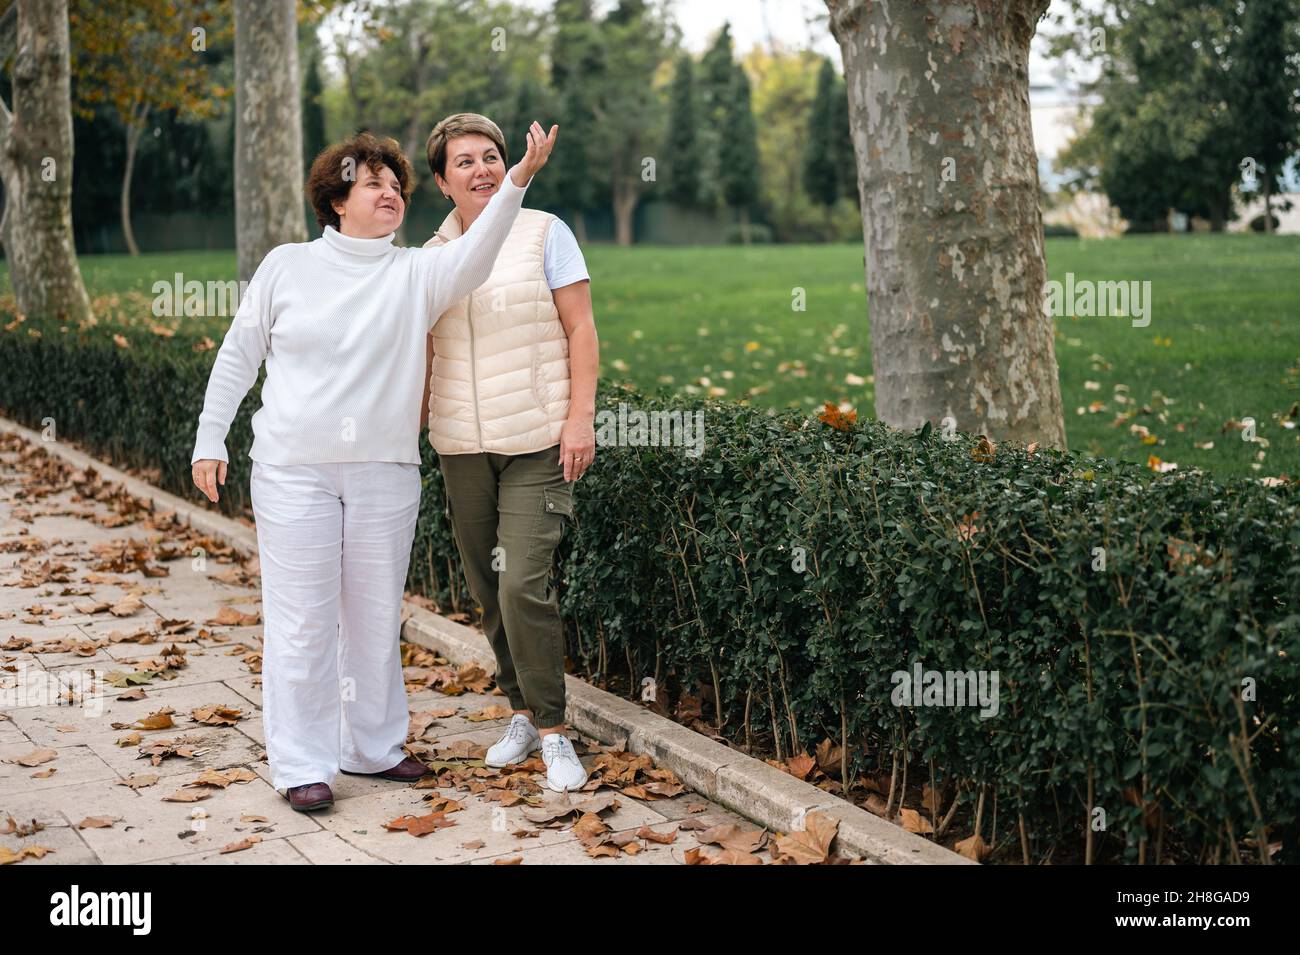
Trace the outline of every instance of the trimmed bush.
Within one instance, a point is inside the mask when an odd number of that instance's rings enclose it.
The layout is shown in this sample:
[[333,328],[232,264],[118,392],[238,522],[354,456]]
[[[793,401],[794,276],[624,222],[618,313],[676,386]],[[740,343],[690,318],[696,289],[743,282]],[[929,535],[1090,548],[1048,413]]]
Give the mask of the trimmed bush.
[[[665,393],[645,395],[602,381],[597,409],[704,413],[704,448],[699,457],[673,446],[608,445],[575,490],[575,520],[562,542],[557,575],[572,661],[585,677],[637,697],[643,677],[654,678],[660,702],[695,696],[721,735],[784,759],[828,740],[843,747],[849,778],[878,777],[912,804],[919,784],[933,784],[960,802],[959,835],[973,833],[974,807],[982,804],[981,833],[1005,861],[1081,861],[1090,842],[1096,861],[1261,861],[1281,842],[1273,861],[1294,859],[1300,826],[1300,491],[1255,481],[1221,483],[1198,470],[1155,475],[1135,465],[1007,445],[991,448],[974,436],[900,432],[826,411],[824,420]],[[55,417],[59,432],[120,463],[159,468],[166,488],[194,500],[188,462],[213,350],[197,352],[181,337],[121,349],[106,329],[69,330],[27,322],[0,331],[0,407],[30,427]],[[473,611],[452,541],[436,457],[423,439],[425,486],[408,587],[453,610]],[[898,705],[899,679],[921,671],[997,675],[997,706]],[[232,466],[221,509],[236,513],[246,500],[252,395],[227,440]]]

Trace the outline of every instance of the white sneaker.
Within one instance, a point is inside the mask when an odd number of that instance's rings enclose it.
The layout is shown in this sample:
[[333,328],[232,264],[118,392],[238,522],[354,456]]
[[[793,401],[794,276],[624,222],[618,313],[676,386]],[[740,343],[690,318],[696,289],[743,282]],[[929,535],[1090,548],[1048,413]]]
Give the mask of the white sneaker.
[[526,715],[514,714],[510,723],[501,739],[488,749],[485,759],[485,764],[490,767],[497,768],[524,761],[532,750],[538,747],[540,740],[539,734]]
[[559,792],[578,790],[588,781],[588,775],[577,756],[568,737],[560,733],[550,733],[542,739],[542,756],[547,768],[547,785],[552,791]]

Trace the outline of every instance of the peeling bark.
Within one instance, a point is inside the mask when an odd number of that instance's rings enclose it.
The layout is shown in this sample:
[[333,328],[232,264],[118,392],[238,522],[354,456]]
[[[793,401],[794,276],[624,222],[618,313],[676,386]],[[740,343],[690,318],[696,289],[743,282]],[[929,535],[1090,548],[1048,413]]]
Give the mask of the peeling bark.
[[0,171],[5,187],[4,245],[18,309],[21,313],[81,322],[91,316],[88,296],[78,267],[72,231],[71,206],[73,139],[70,99],[69,25],[66,0],[21,0],[5,14],[3,29],[17,31],[12,74],[12,110],[0,101]]
[[1028,46],[1049,0],[827,0],[833,33],[843,51],[867,253],[867,277],[878,418],[893,426],[910,429],[951,416],[961,431],[1061,448],[1066,446],[1051,318],[1042,303],[1046,277],[1037,167],[1028,102]]
[[248,280],[268,251],[280,244],[306,241],[303,186],[301,114],[295,0],[235,0],[235,198],[238,266],[240,280]]

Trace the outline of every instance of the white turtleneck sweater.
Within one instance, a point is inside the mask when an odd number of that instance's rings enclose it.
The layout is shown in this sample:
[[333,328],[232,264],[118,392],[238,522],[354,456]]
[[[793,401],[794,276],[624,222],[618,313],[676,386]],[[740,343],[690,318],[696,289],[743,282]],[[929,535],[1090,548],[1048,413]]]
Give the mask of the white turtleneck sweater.
[[261,363],[266,360],[267,374],[261,391],[262,405],[252,418],[254,440],[248,457],[265,464],[386,461],[420,464],[419,431],[424,419],[420,405],[425,373],[425,337],[441,313],[485,282],[519,211],[527,187],[516,187],[507,173],[499,189],[464,236],[437,248],[395,247],[394,234],[370,239],[349,238],[328,225],[320,239],[272,248],[255,271],[211,369],[191,464],[201,459],[228,460],[224,441],[241,401],[256,380]]

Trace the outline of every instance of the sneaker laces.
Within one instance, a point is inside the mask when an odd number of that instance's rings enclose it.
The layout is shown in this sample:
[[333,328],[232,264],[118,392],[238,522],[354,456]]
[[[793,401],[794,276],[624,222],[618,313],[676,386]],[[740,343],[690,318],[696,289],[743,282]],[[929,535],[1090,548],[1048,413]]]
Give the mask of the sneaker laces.
[[528,732],[526,728],[526,719],[512,719],[507,729],[506,733],[501,740],[502,743],[517,740],[522,742],[529,736]]
[[559,758],[576,761],[576,753],[572,751],[571,746],[565,746],[569,742],[567,738],[561,735],[559,739],[547,741],[544,752],[544,756],[549,756],[548,762],[552,762]]

